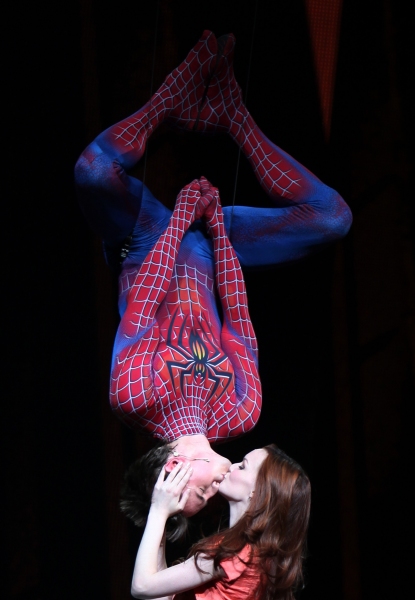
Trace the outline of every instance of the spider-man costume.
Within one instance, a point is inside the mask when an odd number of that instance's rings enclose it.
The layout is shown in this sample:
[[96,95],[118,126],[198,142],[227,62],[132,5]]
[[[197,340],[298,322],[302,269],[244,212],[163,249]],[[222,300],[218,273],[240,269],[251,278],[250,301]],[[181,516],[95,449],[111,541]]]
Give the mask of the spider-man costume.
[[[232,66],[234,39],[232,35],[217,39],[207,30],[182,64],[172,72],[149,102],[136,113],[100,134],[81,155],[76,167],[76,181],[83,210],[90,223],[103,238],[109,262],[128,236],[130,248],[121,268],[119,303],[121,319],[115,342],[111,375],[110,398],[112,409],[125,421],[156,437],[172,441],[184,435],[203,434],[212,442],[239,435],[251,429],[258,420],[261,406],[261,389],[257,368],[257,345],[248,310],[244,283],[240,266],[255,267],[270,266],[304,257],[321,245],[346,235],[351,223],[350,211],[340,196],[264,136],[244,106]],[[261,185],[275,204],[275,208],[234,207],[221,209],[218,191],[204,178],[187,185],[178,196],[173,213],[156,200],[145,186],[126,172],[142,158],[148,137],[161,122],[166,120],[187,129],[227,131],[240,146],[250,162]],[[226,234],[232,209],[232,246]]]

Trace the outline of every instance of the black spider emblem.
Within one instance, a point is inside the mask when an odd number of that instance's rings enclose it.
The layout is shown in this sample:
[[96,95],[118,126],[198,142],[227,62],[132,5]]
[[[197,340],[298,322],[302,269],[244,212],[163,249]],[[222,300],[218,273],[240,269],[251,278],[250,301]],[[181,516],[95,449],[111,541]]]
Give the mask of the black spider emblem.
[[[177,317],[178,308],[173,316],[168,332],[166,343],[169,347],[180,354],[184,360],[183,362],[173,361],[166,361],[172,382],[174,382],[173,368],[180,369],[180,387],[183,398],[185,395],[185,377],[189,377],[193,378],[195,382],[200,384],[208,380],[213,384],[207,400],[211,400],[222,381],[223,388],[218,398],[224,393],[232,380],[233,374],[219,369],[220,365],[228,358],[218,349],[209,357],[208,347],[198,333],[192,328],[189,337],[189,346],[191,351],[185,348],[183,341],[183,337],[188,316],[185,317],[181,326],[176,343],[173,343],[172,336],[175,318]],[[199,322],[202,330],[206,333],[203,323]],[[209,328],[210,339],[213,339],[213,335]]]

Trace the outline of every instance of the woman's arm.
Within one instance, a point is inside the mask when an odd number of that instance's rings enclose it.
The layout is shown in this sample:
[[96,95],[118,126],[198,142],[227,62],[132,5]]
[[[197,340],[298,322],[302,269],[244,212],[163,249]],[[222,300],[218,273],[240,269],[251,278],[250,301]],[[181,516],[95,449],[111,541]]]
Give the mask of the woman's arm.
[[[131,588],[131,593],[134,598],[139,598],[146,600],[170,597],[175,594],[195,588],[202,584],[219,577],[222,572],[214,570],[213,560],[207,559],[198,560],[198,563],[203,572],[198,569],[193,557],[182,563],[160,571],[157,570],[157,564],[158,548],[155,548],[156,539],[160,541],[160,525],[162,521],[157,513],[150,510],[147,526],[137,554]],[[148,536],[144,537],[148,531]]]
[[164,481],[165,472],[162,470],[155,486],[146,527],[137,553],[132,582],[131,593],[134,598],[151,599],[165,597],[197,587],[220,576],[221,572],[214,569],[213,560],[204,559],[197,561],[202,571],[197,568],[193,557],[185,562],[159,571],[160,564],[164,564],[164,550],[162,543],[166,520],[170,516],[183,509],[187,501],[190,490],[183,491],[190,477],[192,470],[190,465],[177,465]]
[[[157,572],[167,569],[166,556],[165,558],[166,544],[166,532],[164,529],[164,532],[161,543],[158,550],[157,561]],[[173,596],[163,596],[165,597],[160,597],[156,599],[158,600],[171,600]]]

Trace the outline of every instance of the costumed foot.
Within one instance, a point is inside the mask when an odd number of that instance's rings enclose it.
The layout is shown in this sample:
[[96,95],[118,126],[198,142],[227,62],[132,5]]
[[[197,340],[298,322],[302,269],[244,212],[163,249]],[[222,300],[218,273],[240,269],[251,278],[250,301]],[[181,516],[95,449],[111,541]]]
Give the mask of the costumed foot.
[[235,42],[234,34],[228,34],[218,38],[217,43],[218,48],[216,65],[208,86],[205,92],[205,98],[197,122],[197,131],[223,131],[235,136],[246,118],[248,112],[243,102],[241,89],[236,81],[233,68],[233,62]]
[[186,129],[193,129],[195,125],[205,93],[206,87],[215,70],[217,62],[217,40],[212,32],[205,30],[198,42],[181,64],[168,75],[160,91],[166,98],[168,109],[167,122]]
[[135,161],[139,160],[144,152],[146,143],[150,135],[162,122],[166,121],[186,129],[194,129],[207,84],[212,77],[217,64],[217,40],[212,32],[205,30],[200,39],[181,64],[168,75],[164,82],[144,107],[116,127],[115,132],[115,139],[122,147],[129,146],[135,151]]

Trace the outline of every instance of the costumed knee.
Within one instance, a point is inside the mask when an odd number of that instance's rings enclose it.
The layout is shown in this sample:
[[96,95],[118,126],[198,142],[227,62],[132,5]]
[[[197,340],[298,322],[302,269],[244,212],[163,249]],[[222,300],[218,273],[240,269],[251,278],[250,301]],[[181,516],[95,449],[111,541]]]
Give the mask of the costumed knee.
[[325,207],[318,211],[321,231],[324,231],[324,237],[326,242],[333,242],[341,239],[346,236],[352,224],[353,217],[349,207],[338,192],[324,184],[319,190],[319,195],[318,204],[322,205]]
[[79,191],[84,192],[94,189],[105,187],[116,172],[114,168],[114,160],[109,157],[106,153],[103,153],[99,146],[93,141],[81,154],[76,163],[74,172],[76,185]]
[[330,223],[331,239],[334,240],[340,239],[346,236],[351,227],[353,219],[352,213],[349,207],[340,195],[335,190],[331,190],[332,198],[333,214]]

